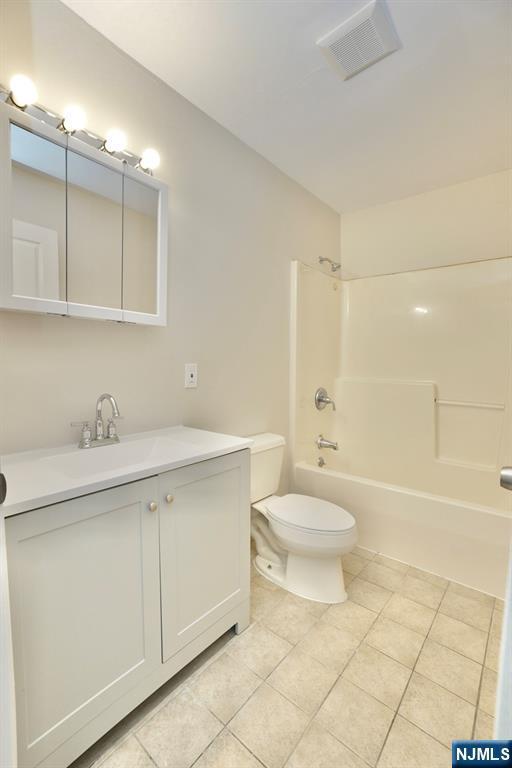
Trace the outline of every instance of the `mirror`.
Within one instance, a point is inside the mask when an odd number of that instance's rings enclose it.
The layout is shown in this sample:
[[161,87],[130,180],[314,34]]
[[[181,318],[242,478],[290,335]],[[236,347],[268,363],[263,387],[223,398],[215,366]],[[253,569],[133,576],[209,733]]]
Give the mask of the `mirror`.
[[122,244],[123,212],[123,174],[85,156],[68,149],[67,164],[68,195],[67,200],[68,251],[67,256],[67,268],[68,302],[91,306],[122,309]]
[[123,308],[135,312],[155,314],[157,310],[158,218],[159,192],[155,189],[125,175],[124,183],[123,248]]
[[41,299],[66,300],[66,152],[65,148],[14,124],[10,124],[10,134],[12,225],[12,278],[11,295]]
[[167,325],[168,190],[165,184],[141,170],[134,155],[112,156],[78,137],[66,134],[54,126],[6,103],[0,103],[0,308],[150,325]]

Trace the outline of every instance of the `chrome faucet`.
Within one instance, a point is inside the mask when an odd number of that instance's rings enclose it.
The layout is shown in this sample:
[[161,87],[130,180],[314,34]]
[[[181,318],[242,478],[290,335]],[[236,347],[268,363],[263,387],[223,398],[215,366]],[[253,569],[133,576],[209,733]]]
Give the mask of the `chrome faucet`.
[[[105,392],[98,398],[96,406],[95,433],[94,437],[88,421],[71,422],[71,426],[81,426],[81,437],[78,447],[84,449],[119,443],[119,438],[116,427],[115,419],[122,419],[115,397]],[[112,416],[108,419],[106,433],[102,414],[103,404],[106,400],[110,403],[112,410]]]
[[[121,418],[120,415],[117,403],[114,397],[108,393],[100,395],[96,404],[96,439],[97,441],[108,439],[114,442],[119,442],[119,438],[117,435],[114,419],[117,418]],[[105,438],[105,431],[102,413],[103,404],[106,400],[110,403],[112,411],[112,417],[108,420],[107,429],[107,435]]]
[[337,451],[338,449],[338,442],[331,441],[324,438],[321,433],[315,441],[317,447],[320,449],[324,448],[328,448]]
[[334,401],[328,394],[325,388],[321,387],[316,390],[314,399],[315,401],[315,405],[318,410],[323,410],[327,405],[331,405],[334,412],[336,410],[336,406]]

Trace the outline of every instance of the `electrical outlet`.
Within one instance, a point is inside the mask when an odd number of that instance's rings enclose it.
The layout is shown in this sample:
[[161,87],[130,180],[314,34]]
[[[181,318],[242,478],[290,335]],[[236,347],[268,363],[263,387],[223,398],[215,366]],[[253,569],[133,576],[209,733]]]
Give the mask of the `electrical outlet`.
[[185,388],[196,388],[198,381],[198,372],[196,363],[185,363],[185,380],[184,384]]

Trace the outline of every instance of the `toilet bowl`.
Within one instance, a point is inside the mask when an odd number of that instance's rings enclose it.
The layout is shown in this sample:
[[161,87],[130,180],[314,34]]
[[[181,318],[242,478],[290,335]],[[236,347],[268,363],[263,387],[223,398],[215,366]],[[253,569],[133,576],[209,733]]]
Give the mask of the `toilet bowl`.
[[264,577],[293,593],[312,600],[330,603],[342,603],[347,597],[344,585],[341,556],[352,550],[357,542],[357,532],[355,520],[349,512],[336,505],[321,499],[297,494],[275,495],[278,486],[285,442],[281,436],[267,434],[252,436],[253,444],[251,451],[251,488],[252,518],[251,531],[256,547],[255,568]]

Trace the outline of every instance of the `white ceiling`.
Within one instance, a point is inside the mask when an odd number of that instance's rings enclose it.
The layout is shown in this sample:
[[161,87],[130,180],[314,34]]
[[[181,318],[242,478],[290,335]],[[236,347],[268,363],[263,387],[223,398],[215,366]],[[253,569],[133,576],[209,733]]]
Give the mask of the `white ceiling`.
[[507,0],[389,0],[388,7],[404,48],[345,82],[328,66],[315,41],[365,4],[366,0],[116,0],[63,0],[71,8],[106,37],[294,179],[338,211],[358,209],[510,167],[512,3]]

